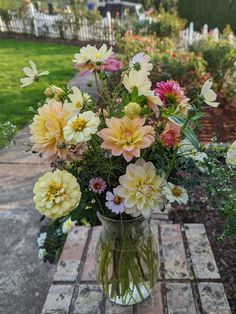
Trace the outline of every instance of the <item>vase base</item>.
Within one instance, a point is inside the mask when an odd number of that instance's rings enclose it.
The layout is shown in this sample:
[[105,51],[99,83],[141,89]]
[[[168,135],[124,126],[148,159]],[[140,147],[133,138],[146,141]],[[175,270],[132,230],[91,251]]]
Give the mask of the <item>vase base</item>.
[[109,295],[108,297],[110,301],[119,305],[126,306],[136,304],[141,302],[145,299],[151,294],[151,290],[149,285],[145,283],[146,284],[139,284],[138,289],[136,285],[132,285],[134,284],[132,283],[129,284],[130,289],[129,290],[131,291],[127,291],[124,296],[118,297],[120,296],[111,297],[111,290],[112,288],[110,284],[109,291]]

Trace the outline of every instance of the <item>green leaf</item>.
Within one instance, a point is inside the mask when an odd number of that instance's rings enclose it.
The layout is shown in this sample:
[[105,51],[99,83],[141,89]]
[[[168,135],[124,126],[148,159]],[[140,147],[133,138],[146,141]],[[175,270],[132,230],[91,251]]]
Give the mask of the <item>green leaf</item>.
[[192,117],[191,117],[190,121],[194,121],[199,119],[204,116],[204,113],[203,112],[199,112],[197,113]]
[[130,102],[129,98],[129,94],[124,90],[122,93],[122,104],[125,106],[126,105]]
[[193,130],[189,128],[185,128],[184,130],[183,128],[183,132],[186,137],[197,150],[199,150],[199,143],[196,135]]
[[132,92],[131,95],[131,100],[132,102],[136,102],[139,96],[138,94],[138,90],[137,87],[135,87]]
[[168,120],[179,126],[183,126],[184,122],[184,119],[182,119],[176,116],[172,115],[168,117]]

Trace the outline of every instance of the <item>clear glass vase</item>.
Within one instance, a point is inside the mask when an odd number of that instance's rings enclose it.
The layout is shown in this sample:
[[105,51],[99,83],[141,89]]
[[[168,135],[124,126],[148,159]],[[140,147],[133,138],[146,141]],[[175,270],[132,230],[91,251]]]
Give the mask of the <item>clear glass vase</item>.
[[121,305],[131,305],[142,301],[149,296],[158,278],[158,274],[159,262],[157,248],[154,238],[149,225],[149,220],[142,217],[135,218],[131,220],[113,220],[98,214],[98,216],[103,226],[96,248],[96,278],[103,291],[111,301]]

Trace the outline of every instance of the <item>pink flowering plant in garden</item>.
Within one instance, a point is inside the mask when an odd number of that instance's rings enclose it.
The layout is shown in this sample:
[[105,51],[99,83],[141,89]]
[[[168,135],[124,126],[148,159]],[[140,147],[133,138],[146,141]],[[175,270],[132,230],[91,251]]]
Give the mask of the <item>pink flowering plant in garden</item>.
[[[134,56],[129,63],[124,65],[116,59],[112,49],[104,45],[99,49],[89,45],[80,49],[73,59],[74,68],[84,75],[88,72],[94,72],[97,101],[92,100],[90,95],[75,86],[62,88],[49,84],[44,91],[45,98],[44,103],[37,111],[30,126],[32,147],[32,151],[52,165],[52,172],[47,172],[36,183],[34,189],[34,203],[39,212],[57,223],[66,224],[64,228],[73,227],[73,223],[94,225],[98,223],[97,213],[109,219],[120,221],[130,221],[139,217],[149,218],[153,212],[164,211],[167,204],[187,204],[190,192],[184,185],[179,171],[186,168],[190,160],[200,169],[207,157],[204,147],[199,144],[195,131],[204,107],[218,107],[218,103],[210,81],[206,81],[196,98],[191,100],[185,94],[185,88],[175,81],[156,82],[153,88],[149,77],[152,66],[149,56],[141,52]],[[103,289],[109,294],[109,283],[113,284],[115,274],[110,278],[107,273],[103,273],[109,253],[109,248],[101,256],[97,278],[104,282]],[[42,76],[49,73],[38,74],[35,64],[31,62],[32,70],[23,70],[28,77],[21,80],[23,85],[40,81]],[[114,88],[109,83],[110,71],[117,71],[122,69],[120,81]],[[116,286],[111,295],[124,295],[123,290]],[[233,148],[229,158],[231,164],[235,163],[235,151]],[[153,268],[149,274],[153,281],[157,277]],[[121,255],[115,257],[119,265],[124,262]],[[140,274],[135,274],[133,280],[138,280]],[[121,280],[121,286],[127,284]],[[143,254],[147,253],[144,249]]]

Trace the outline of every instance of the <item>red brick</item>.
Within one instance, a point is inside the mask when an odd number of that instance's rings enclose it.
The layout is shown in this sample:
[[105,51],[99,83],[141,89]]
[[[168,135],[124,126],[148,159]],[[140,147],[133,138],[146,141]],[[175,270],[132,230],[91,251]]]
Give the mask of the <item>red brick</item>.
[[53,281],[75,281],[77,277],[78,272],[78,268],[81,262],[82,257],[88,233],[89,228],[85,227],[75,227],[68,235],[64,248],[57,266],[57,270],[54,276]]
[[100,226],[96,227],[94,227],[92,231],[92,236],[91,240],[89,244],[86,261],[84,266],[82,275],[81,280],[84,281],[94,281],[96,280],[95,265],[95,251],[98,239],[99,239],[100,234],[102,227]]

